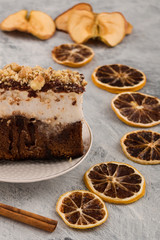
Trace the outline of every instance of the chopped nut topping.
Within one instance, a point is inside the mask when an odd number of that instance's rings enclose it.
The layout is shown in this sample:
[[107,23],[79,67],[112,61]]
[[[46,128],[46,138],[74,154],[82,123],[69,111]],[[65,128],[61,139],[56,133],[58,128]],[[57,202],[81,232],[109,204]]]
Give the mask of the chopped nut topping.
[[11,63],[11,69],[16,72],[19,72],[21,70],[21,66],[19,66],[19,65],[15,63]]
[[22,68],[18,74],[19,78],[25,78],[26,76],[26,71],[24,67],[22,67]]
[[45,82],[45,79],[41,76],[40,75],[38,76],[33,80],[30,82],[30,86],[34,91],[38,90],[42,90],[40,89],[44,86]]
[[65,85],[69,85],[67,86],[74,84],[78,85],[80,87],[84,87],[87,83],[84,79],[83,75],[77,72],[69,70],[57,70],[59,71],[54,70],[50,67],[47,69],[37,66],[32,68],[28,66],[20,66],[16,63],[12,63],[7,65],[1,70],[0,68],[0,84],[3,83],[3,84],[8,86],[12,86],[12,83],[15,82],[19,83],[22,87],[24,85],[31,87],[33,91],[41,90],[45,83],[50,82],[54,82],[58,81],[60,84]]

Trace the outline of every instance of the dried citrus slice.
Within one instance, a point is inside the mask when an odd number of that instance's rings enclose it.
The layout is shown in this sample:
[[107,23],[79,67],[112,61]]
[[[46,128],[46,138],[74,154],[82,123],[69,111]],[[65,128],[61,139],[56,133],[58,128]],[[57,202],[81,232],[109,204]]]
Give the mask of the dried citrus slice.
[[125,65],[117,64],[113,64],[111,65],[106,65],[98,67],[95,69],[92,75],[92,79],[95,85],[99,87],[112,93],[119,93],[127,91],[136,91],[140,89],[145,85],[146,81],[146,77],[144,73],[139,70],[133,68]]
[[106,163],[101,163],[97,164],[92,167],[85,173],[84,178],[85,183],[88,189],[96,194],[100,197],[105,201],[113,203],[122,204],[126,204],[131,203],[138,200],[139,199],[144,195],[145,191],[145,180],[143,176],[133,167],[129,165],[124,163],[112,162],[104,162]]
[[112,101],[111,105],[113,110],[116,114],[120,120],[121,120],[127,124],[136,127],[151,127],[160,123],[160,100],[157,98],[146,94],[138,93],[126,92],[128,93],[121,93],[115,97]]
[[92,49],[84,45],[80,44],[63,44],[59,46],[54,48],[52,52],[52,56],[55,61],[60,64],[66,65],[72,67],[79,67],[83,66],[92,60],[94,53]]
[[73,228],[83,229],[92,228],[100,225],[106,221],[108,217],[108,212],[106,207],[103,201],[96,195],[88,191],[80,190],[74,190],[76,191],[72,191],[62,194],[59,199],[56,206],[56,210],[63,220],[67,225]]
[[128,133],[122,137],[121,141],[121,145],[124,152],[128,159],[129,158],[131,160],[141,164],[160,164],[160,134],[152,131],[138,130],[140,131],[135,131]]
[[56,28],[59,30],[66,32],[68,32],[68,27],[67,29],[68,21],[68,20],[70,16],[74,9],[75,10],[83,10],[92,11],[92,6],[90,4],[86,3],[80,3],[73,6],[73,7],[68,9],[68,10],[64,12],[55,19]]

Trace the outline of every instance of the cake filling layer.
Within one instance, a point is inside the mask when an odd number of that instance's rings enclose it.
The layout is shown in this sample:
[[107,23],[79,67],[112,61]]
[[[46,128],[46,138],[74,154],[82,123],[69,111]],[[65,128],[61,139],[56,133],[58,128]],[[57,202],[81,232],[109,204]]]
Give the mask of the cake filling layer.
[[46,92],[48,93],[42,92],[38,92],[36,97],[29,97],[27,91],[12,90],[4,91],[0,88],[0,118],[6,118],[13,115],[20,115],[24,116],[28,118],[35,118],[52,125],[52,126],[56,125],[60,123],[63,124],[67,124],[77,122],[83,120],[82,103],[82,94],[73,93],[56,93],[50,90]]

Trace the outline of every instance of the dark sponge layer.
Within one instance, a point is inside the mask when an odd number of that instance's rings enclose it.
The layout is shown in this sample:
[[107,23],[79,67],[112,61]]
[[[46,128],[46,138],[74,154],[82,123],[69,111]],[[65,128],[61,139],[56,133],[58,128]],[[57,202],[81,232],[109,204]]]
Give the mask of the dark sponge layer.
[[50,159],[59,158],[78,157],[83,154],[82,129],[82,123],[81,121],[70,124],[64,126],[59,125],[55,128],[52,128],[50,125],[38,120],[31,118],[27,118],[24,116],[16,116],[0,119],[0,159],[14,160],[37,159]]

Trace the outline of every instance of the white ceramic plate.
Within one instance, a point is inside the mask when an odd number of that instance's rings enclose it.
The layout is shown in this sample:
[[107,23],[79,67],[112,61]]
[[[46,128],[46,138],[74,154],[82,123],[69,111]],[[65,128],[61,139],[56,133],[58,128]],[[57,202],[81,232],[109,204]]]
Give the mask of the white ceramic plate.
[[39,181],[51,179],[58,176],[62,175],[71,170],[80,164],[86,157],[87,156],[92,144],[92,135],[91,130],[87,122],[84,122],[83,126],[82,137],[83,135],[84,149],[84,155],[78,158],[73,159],[72,161],[66,160],[65,159],[55,161],[43,160],[38,160],[34,161],[29,160],[25,161],[8,161],[4,160],[0,161],[0,182],[23,183],[35,182]]

